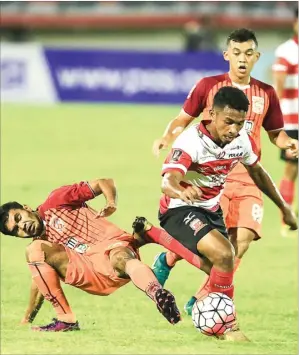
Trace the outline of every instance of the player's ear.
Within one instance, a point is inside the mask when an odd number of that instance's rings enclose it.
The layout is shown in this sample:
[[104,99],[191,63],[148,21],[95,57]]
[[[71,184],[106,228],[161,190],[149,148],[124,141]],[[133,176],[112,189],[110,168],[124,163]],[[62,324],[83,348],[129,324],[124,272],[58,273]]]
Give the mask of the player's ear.
[[225,61],[229,61],[228,55],[228,51],[226,50],[227,51],[223,51],[223,56]]
[[33,211],[32,208],[31,208],[27,205],[23,205],[23,207],[26,211],[31,212]]
[[261,55],[261,53],[260,52],[256,52],[256,61],[258,61]]
[[216,114],[215,116],[215,110],[213,109],[212,108],[209,112],[210,117],[212,120],[216,120],[215,119]]

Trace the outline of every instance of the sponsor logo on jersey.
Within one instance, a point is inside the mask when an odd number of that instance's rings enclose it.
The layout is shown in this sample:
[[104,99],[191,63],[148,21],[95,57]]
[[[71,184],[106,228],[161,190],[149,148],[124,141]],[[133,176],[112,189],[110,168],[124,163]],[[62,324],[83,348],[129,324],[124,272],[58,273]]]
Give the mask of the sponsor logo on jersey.
[[81,243],[74,237],[71,237],[71,238],[67,240],[66,245],[69,248],[81,254],[85,253],[89,247],[88,246],[87,244]]
[[235,153],[231,153],[229,154],[229,158],[238,158],[243,156],[243,152],[237,152]]
[[223,169],[227,169],[227,166],[225,165],[220,165],[214,168],[214,170],[215,172]]

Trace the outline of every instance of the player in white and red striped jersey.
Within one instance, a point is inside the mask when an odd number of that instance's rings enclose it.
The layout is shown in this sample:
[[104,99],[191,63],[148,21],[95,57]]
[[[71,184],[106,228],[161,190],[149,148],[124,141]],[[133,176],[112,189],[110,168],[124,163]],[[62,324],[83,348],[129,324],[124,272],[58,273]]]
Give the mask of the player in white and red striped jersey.
[[[265,129],[271,142],[281,149],[289,149],[294,156],[298,156],[298,141],[288,136],[284,130],[283,118],[278,98],[273,87],[252,77],[251,72],[260,55],[258,48],[258,42],[254,32],[245,28],[234,30],[227,38],[227,49],[223,52],[225,60],[229,62],[229,72],[219,75],[206,77],[197,82],[191,90],[178,116],[169,123],[163,137],[155,141],[153,148],[154,153],[158,154],[159,150],[168,146],[194,119],[200,115],[205,119],[209,116],[215,94],[222,87],[232,86],[241,89],[246,95],[250,103],[245,122],[244,127],[255,143],[259,151],[261,150],[261,128]],[[261,191],[258,189],[242,164],[237,164],[235,168],[229,173],[220,202],[229,236],[236,250],[235,265],[235,272],[238,268],[240,263],[253,241],[261,238],[261,226],[263,215],[263,200]],[[164,284],[168,277],[170,269],[180,259],[173,253],[167,252],[158,255],[153,265],[153,270],[160,282]],[[197,298],[201,298],[207,295],[209,279],[207,277],[202,285],[185,306],[186,313],[191,315],[192,307]]]
[[[233,299],[234,293],[233,279],[234,275],[234,248],[229,240],[223,218],[223,214],[220,205],[220,198],[228,175],[235,165],[240,163],[245,167],[256,186],[270,198],[282,212],[285,223],[293,229],[297,229],[297,222],[294,214],[285,202],[268,174],[259,163],[260,154],[253,140],[243,128],[249,105],[249,101],[243,91],[231,86],[224,86],[215,94],[209,116],[199,124],[192,126],[181,134],[175,141],[162,169],[162,187],[163,195],[160,201],[159,219],[161,227],[175,239],[188,249],[202,258],[203,262],[211,266],[209,273],[208,292],[221,292]],[[236,324],[226,335],[231,340],[247,340]]]
[[[272,68],[273,69],[275,88],[280,102],[284,120],[284,127],[289,136],[298,140],[298,49],[298,10],[297,8],[294,25],[294,35],[292,39],[290,39],[279,46],[276,51],[276,60]],[[281,159],[285,161],[285,167],[283,176],[280,185],[280,191],[285,200],[290,204],[293,203],[295,192],[295,184],[298,174],[298,159],[291,156],[288,151],[281,150]],[[282,236],[286,236],[286,227],[283,225],[281,230]]]

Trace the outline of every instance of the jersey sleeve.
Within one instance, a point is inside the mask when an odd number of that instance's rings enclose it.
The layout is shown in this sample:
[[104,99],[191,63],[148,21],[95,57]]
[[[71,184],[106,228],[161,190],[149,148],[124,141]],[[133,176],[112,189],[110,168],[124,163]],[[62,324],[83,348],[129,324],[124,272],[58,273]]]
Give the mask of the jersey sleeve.
[[275,72],[278,72],[287,73],[290,65],[288,61],[284,58],[281,57],[277,57],[275,62],[272,66],[272,70]]
[[289,61],[286,59],[286,55],[289,53],[286,53],[286,49],[284,45],[282,45],[278,47],[275,52],[275,62],[272,66],[272,70],[275,72],[282,72],[287,73],[289,69],[290,65]]
[[203,79],[199,81],[196,85],[193,86],[189,93],[185,102],[184,101],[183,109],[186,113],[193,117],[198,117],[204,109],[206,107],[207,93],[208,88],[207,85],[207,80],[208,79],[204,78]]
[[95,197],[95,193],[87,182],[83,181],[76,184],[71,185],[63,186],[51,192],[46,201],[41,205],[40,205],[38,209],[41,214],[48,209],[53,208],[74,208],[81,207],[85,202],[94,198]]
[[196,150],[194,147],[197,145],[191,143],[194,142],[194,135],[195,131],[192,127],[182,133],[175,141],[170,152],[166,158],[163,165],[162,170],[162,176],[167,172],[172,171],[178,171],[185,175],[193,162],[196,158]]
[[269,89],[269,106],[267,112],[263,121],[263,126],[266,131],[270,131],[274,130],[283,129],[284,125],[284,122],[280,104],[276,93],[273,87],[272,86],[270,91]]
[[242,164],[249,166],[254,166],[260,159],[260,154],[254,141],[250,136],[245,133],[247,136],[247,142],[246,147],[242,160],[241,159]]

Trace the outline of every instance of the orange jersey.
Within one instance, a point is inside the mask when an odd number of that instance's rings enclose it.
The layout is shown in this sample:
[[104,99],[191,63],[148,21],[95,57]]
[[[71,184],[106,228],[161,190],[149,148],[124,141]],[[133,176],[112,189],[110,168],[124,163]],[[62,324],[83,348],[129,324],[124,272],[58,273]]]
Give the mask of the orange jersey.
[[85,202],[94,198],[95,196],[93,191],[87,182],[80,183],[61,187],[53,191],[44,203],[38,207],[38,212],[45,224],[47,240],[51,242],[61,244],[80,253],[85,253],[91,247],[96,244],[105,240],[113,240],[126,233],[114,224],[103,218],[95,219],[96,212],[91,208],[87,206]]
[[[259,152],[261,151],[261,140],[260,135],[262,126],[267,131],[283,129],[284,123],[279,101],[273,87],[251,77],[249,85],[241,86],[232,82],[227,73],[225,74],[203,78],[192,88],[183,106],[184,111],[192,117],[198,117],[202,112],[204,120],[209,118],[209,111],[212,107],[214,96],[221,87],[228,86],[234,86],[244,91],[250,102],[249,110],[245,121],[244,128],[250,135],[253,139]],[[227,181],[240,181],[249,184],[254,184],[247,171],[242,164],[238,164],[228,176]]]

